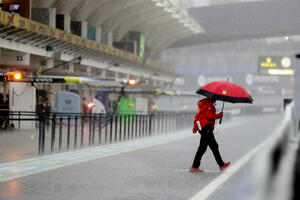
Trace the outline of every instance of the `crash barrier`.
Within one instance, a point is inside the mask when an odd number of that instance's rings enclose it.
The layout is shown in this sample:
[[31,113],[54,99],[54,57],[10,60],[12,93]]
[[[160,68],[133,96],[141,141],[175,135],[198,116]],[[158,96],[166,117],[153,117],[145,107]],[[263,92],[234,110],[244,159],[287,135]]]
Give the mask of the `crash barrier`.
[[193,123],[194,112],[159,112],[148,114],[119,115],[105,114],[59,113],[45,113],[23,112],[9,112],[9,123],[16,122],[17,126],[14,128],[22,130],[22,124],[26,121],[35,121],[39,134],[38,154],[59,152],[79,148],[86,146],[91,146],[125,141],[142,137],[165,133],[169,133],[186,128],[191,127]]
[[282,122],[276,129],[273,136],[264,147],[256,161],[254,167],[254,174],[250,177],[254,177],[252,181],[252,188],[249,190],[254,192],[248,196],[250,197],[245,199],[267,200],[265,199],[280,200],[284,199],[287,200],[293,200],[300,199],[299,192],[299,183],[300,179],[299,174],[300,167],[299,152],[297,153],[297,148],[299,144],[295,121],[293,118],[293,105],[287,105]]

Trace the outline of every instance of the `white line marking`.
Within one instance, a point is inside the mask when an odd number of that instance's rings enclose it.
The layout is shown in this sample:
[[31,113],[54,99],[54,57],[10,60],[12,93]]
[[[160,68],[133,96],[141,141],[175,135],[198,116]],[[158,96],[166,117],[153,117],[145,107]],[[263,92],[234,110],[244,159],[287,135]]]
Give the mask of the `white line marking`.
[[273,139],[273,135],[275,134],[273,134],[266,139],[266,140],[256,147],[249,152],[244,156],[237,162],[232,166],[230,167],[224,172],[219,176],[216,178],[211,182],[204,188],[189,200],[204,200],[208,198],[215,190],[225,182],[233,175],[245,164],[259,151],[268,143]]

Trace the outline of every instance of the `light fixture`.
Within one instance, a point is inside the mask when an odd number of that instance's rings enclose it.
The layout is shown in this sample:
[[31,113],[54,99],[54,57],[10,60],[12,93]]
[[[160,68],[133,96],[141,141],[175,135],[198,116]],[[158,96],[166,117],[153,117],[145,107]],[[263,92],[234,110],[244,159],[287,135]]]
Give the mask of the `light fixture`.
[[87,104],[87,107],[90,109],[96,106],[95,105],[93,102],[91,102]]
[[18,81],[22,79],[22,74],[20,72],[16,72],[15,74],[14,72],[13,79],[16,81]]
[[291,67],[291,58],[289,57],[283,57],[281,60],[281,64],[284,68],[288,68]]
[[134,79],[130,79],[129,81],[128,79],[128,84],[133,86],[134,85],[136,84],[136,80]]

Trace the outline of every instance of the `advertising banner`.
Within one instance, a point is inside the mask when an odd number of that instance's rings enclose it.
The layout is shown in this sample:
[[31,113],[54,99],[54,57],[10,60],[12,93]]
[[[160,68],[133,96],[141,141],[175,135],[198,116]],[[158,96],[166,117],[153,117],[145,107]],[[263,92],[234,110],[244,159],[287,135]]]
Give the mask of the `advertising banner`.
[[144,34],[140,34],[140,52],[139,50],[140,54],[140,58],[142,59],[143,62],[145,58],[145,35]]
[[294,71],[292,65],[292,59],[288,56],[259,56],[258,59],[258,70],[259,74],[264,75],[294,75]]

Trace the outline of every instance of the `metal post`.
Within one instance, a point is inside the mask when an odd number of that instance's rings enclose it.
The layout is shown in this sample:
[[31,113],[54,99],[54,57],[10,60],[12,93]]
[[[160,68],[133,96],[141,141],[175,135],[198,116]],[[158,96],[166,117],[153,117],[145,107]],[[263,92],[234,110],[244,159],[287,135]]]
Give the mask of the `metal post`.
[[146,115],[145,118],[146,118],[145,131],[146,136],[148,136],[149,132],[147,131],[149,130],[148,127],[148,123],[149,115]]
[[42,128],[43,126],[42,133],[42,154],[44,154],[45,148],[45,119],[43,116],[43,124]]
[[101,120],[101,115],[99,115],[99,122],[98,120],[99,128],[99,133],[98,131],[99,135],[99,140],[98,138],[99,141],[98,143],[100,146],[101,142],[101,127],[102,129],[101,125],[102,121]]
[[56,129],[55,131],[56,127],[56,116],[54,115],[52,119],[52,127],[51,142],[51,153],[53,153],[54,149],[55,135],[55,133]]
[[126,135],[127,137],[126,133],[127,129],[126,124],[127,126],[127,120],[126,122],[127,118],[127,115],[124,115],[123,118],[124,122],[123,125],[124,123],[123,132],[123,137],[125,141],[127,139]]
[[159,118],[160,124],[160,128],[159,132],[162,133],[163,133],[163,113],[160,113]]
[[130,117],[132,117],[131,126],[131,139],[135,138],[134,137],[134,114]]
[[110,143],[112,143],[112,134],[113,120],[113,116],[111,116],[110,120],[111,118],[110,125]]
[[151,137],[152,133],[152,120],[153,116],[151,113],[149,116],[149,134]]
[[146,116],[144,114],[142,117],[143,121],[142,119],[142,133],[145,138],[146,133],[145,132],[145,120]]
[[135,123],[136,121],[135,126],[135,138],[137,138],[138,134],[138,115],[135,115]]
[[83,147],[84,132],[84,116],[82,116],[81,119],[81,137],[80,146]]
[[62,145],[62,130],[63,120],[61,116],[60,118],[59,133],[59,153],[61,151]]
[[120,123],[119,124],[119,141],[122,141],[122,122],[123,116],[119,116]]
[[175,119],[176,121],[176,113],[173,114],[173,118],[172,131],[175,132],[176,131],[175,127],[176,123]]
[[75,129],[74,133],[75,131],[74,136],[74,147],[76,150],[77,146],[77,137],[78,123],[78,116],[75,116]]
[[91,146],[91,135],[92,129],[91,131],[92,127],[92,116],[89,116],[89,146]]
[[40,156],[42,153],[42,119],[40,115],[39,117],[39,145],[38,150]]
[[67,121],[67,152],[69,150],[70,142],[70,116],[68,116]]
[[92,119],[92,125],[93,123],[92,132],[92,145],[94,145],[95,134],[96,124],[96,116],[93,116]]
[[107,143],[108,129],[108,116],[105,116],[105,143]]
[[127,115],[127,126],[128,130],[127,133],[128,131],[127,135],[129,135],[127,137],[129,141],[130,138],[130,120],[131,122],[130,118],[131,119],[130,115]]
[[118,131],[117,133],[118,127],[118,117],[116,114],[115,119],[115,135],[114,142],[117,142],[117,137]]
[[139,137],[141,137],[142,131],[141,132],[141,127],[142,123],[141,125],[142,121],[142,115],[140,115],[139,118]]

